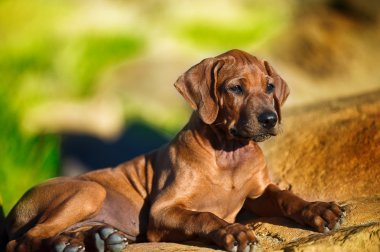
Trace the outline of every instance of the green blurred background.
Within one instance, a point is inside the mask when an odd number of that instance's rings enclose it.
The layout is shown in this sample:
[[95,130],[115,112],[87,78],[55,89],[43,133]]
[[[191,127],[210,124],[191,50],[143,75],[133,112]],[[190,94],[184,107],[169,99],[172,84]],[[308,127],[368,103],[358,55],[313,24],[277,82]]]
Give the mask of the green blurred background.
[[238,48],[270,60],[287,79],[292,89],[289,105],[294,106],[363,92],[380,87],[380,79],[375,67],[378,51],[380,29],[378,15],[379,5],[375,0],[362,3],[347,0],[315,1],[250,1],[246,0],[220,1],[170,1],[62,0],[0,0],[0,193],[6,213],[29,187],[61,173],[61,147],[62,134],[69,133],[92,135],[110,142],[114,141],[131,122],[141,122],[158,131],[169,138],[183,126],[191,112],[172,85],[178,76],[192,65],[207,57],[214,56],[229,49]]

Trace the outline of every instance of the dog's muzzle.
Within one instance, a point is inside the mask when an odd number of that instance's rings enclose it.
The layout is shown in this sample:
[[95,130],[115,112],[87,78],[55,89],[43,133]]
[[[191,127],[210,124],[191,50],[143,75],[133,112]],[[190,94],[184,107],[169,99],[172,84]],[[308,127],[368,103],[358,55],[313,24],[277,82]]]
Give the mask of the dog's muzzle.
[[234,127],[230,129],[230,133],[235,137],[241,139],[243,139],[252,140],[256,142],[260,142],[264,141],[268,139],[272,136],[275,136],[276,134],[274,131],[262,133],[254,134],[248,134],[244,131],[239,131]]
[[273,135],[269,134],[258,134],[260,135],[256,135],[252,137],[252,140],[256,142],[262,142],[268,139]]

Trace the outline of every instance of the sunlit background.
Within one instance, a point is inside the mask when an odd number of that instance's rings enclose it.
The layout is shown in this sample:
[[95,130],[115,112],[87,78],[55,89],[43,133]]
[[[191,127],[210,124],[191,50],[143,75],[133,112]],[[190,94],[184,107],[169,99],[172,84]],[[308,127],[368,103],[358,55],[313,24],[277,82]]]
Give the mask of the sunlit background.
[[299,106],[366,92],[380,88],[380,74],[378,67],[380,48],[379,1],[330,0],[320,1],[289,0],[285,1],[271,0],[252,1],[246,0],[179,1],[175,0],[164,1],[148,0],[141,1],[91,0],[0,0],[0,190],[5,212],[9,211],[15,202],[27,189],[43,180],[62,174],[69,175],[104,166],[112,166],[139,153],[154,148],[170,139],[186,122],[191,111],[172,85],[179,75],[204,58],[217,55],[229,49],[238,48],[270,61],[291,86],[291,94],[287,106]]

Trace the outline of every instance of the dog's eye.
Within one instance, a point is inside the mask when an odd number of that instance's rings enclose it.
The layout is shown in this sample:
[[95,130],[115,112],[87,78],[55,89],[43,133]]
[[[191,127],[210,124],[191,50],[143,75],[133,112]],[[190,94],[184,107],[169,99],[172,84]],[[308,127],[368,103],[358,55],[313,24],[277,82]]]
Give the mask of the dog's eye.
[[272,93],[275,87],[272,83],[268,83],[266,88],[266,92],[268,93]]
[[228,88],[229,91],[234,93],[237,94],[241,94],[243,93],[243,89],[241,85],[237,84],[229,87]]

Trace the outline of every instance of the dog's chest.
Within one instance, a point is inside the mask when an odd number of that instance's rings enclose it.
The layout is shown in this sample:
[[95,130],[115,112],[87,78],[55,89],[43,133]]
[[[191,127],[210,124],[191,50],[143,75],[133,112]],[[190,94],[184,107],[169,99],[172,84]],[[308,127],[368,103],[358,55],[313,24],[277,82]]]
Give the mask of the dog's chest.
[[265,162],[263,156],[251,148],[250,152],[237,152],[219,153],[215,156],[216,160],[215,167],[208,167],[207,172],[204,172],[200,180],[204,183],[197,183],[198,179],[194,179],[194,192],[189,203],[190,209],[195,211],[210,212],[227,221],[233,222],[237,214],[242,207],[247,196],[251,193],[252,185],[258,179],[262,178],[262,173],[265,167]]
[[206,184],[198,185],[200,187],[194,190],[194,194],[189,197],[185,204],[187,208],[194,211],[203,212],[210,212],[221,218],[232,222],[242,207],[244,203],[246,196],[246,192],[242,191],[246,189],[239,187],[235,187],[233,182],[225,180],[225,181],[219,184],[215,184],[214,181],[208,180]]

